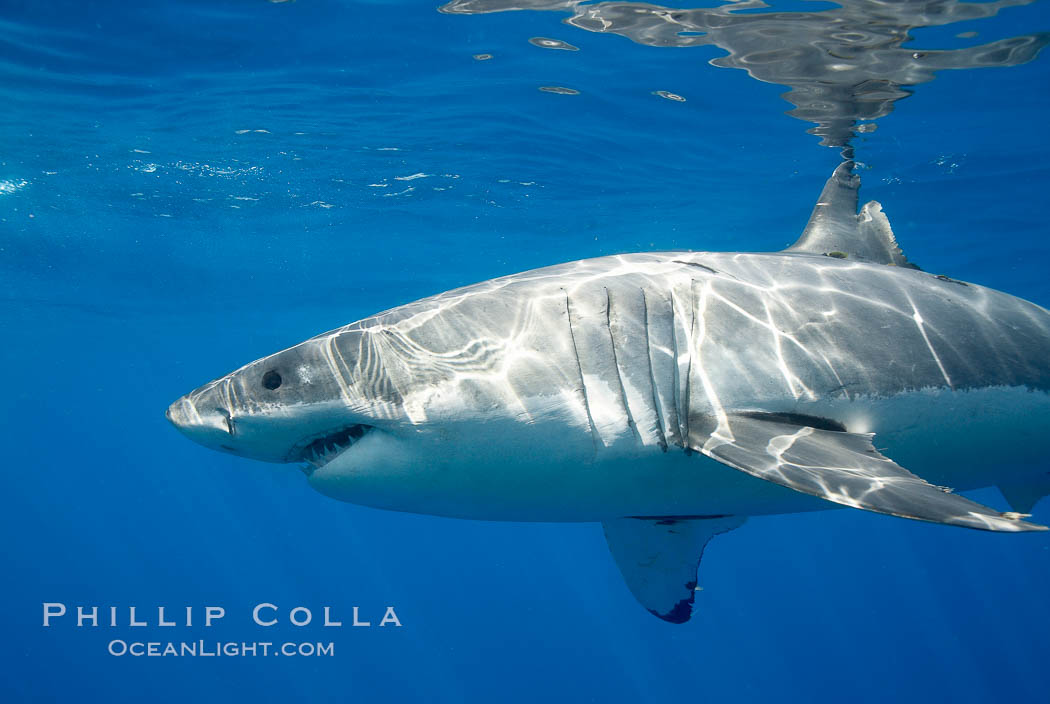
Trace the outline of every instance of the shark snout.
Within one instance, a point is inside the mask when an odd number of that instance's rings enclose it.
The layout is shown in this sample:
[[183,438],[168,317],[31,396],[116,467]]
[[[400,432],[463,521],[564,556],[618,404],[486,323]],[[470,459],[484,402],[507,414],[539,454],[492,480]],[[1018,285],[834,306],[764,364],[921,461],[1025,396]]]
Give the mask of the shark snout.
[[177,429],[191,439],[205,446],[216,449],[231,450],[229,444],[235,433],[235,426],[230,412],[219,403],[209,403],[209,394],[194,399],[187,395],[178,399],[168,407],[165,416]]
[[312,440],[309,426],[305,429],[296,420],[278,412],[253,411],[233,404],[233,398],[238,392],[230,388],[237,382],[224,379],[206,385],[179,398],[168,407],[165,416],[181,433],[202,446],[251,459],[280,463],[298,460],[298,454],[292,460],[288,459],[291,449],[303,449],[296,446],[306,437]]
[[195,413],[192,403],[186,397],[182,397],[171,404],[168,408],[165,413],[166,418],[173,424],[178,427],[188,424]]

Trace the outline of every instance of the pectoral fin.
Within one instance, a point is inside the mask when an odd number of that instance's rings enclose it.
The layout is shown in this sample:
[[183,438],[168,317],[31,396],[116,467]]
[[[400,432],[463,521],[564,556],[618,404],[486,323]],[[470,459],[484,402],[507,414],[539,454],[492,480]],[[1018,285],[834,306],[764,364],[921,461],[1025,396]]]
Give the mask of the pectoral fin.
[[[786,487],[844,505],[902,517],[992,531],[1012,532],[1042,530],[1047,527],[1021,521],[1021,514],[999,512],[928,483],[879,453],[872,445],[872,434],[861,434],[832,429],[834,423],[821,428],[789,422],[787,414],[730,414],[719,424],[712,418],[707,433],[690,429],[689,447],[729,466]],[[705,423],[695,423],[702,429]]]
[[626,518],[603,522],[603,527],[610,550],[628,587],[637,600],[654,615],[672,623],[684,623],[691,617],[695,592],[698,566],[707,542],[715,535],[729,531],[744,523],[745,517],[725,516],[708,518],[689,517]]

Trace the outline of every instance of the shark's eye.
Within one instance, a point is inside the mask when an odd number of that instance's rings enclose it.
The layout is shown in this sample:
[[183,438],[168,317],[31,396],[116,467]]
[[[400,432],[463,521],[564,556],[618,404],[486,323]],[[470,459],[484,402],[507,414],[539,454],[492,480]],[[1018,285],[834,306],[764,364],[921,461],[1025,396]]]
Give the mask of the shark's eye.
[[274,370],[269,370],[262,376],[262,385],[269,390],[275,390],[281,385],[282,379],[279,373]]

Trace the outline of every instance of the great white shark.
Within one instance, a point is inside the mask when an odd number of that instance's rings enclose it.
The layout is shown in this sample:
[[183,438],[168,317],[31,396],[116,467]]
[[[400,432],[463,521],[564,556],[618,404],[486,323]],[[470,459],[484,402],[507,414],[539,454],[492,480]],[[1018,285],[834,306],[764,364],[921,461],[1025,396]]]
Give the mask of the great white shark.
[[[1011,295],[920,270],[905,258],[877,201],[857,210],[859,180],[846,161],[829,178],[799,241],[778,253],[653,252],[608,256],[546,267],[461,288],[388,310],[257,360],[174,401],[166,415],[185,435],[207,447],[262,461],[300,464],[313,488],[332,498],[379,508],[468,519],[602,523],[610,550],[634,596],[653,613],[676,624],[690,618],[700,557],[710,537],[739,526],[748,517],[846,506],[913,519],[1006,533],[1046,529],[1024,520],[1035,502],[1050,491],[1044,447],[1050,426],[1050,311]],[[1001,513],[953,492],[998,485],[1015,510]]]

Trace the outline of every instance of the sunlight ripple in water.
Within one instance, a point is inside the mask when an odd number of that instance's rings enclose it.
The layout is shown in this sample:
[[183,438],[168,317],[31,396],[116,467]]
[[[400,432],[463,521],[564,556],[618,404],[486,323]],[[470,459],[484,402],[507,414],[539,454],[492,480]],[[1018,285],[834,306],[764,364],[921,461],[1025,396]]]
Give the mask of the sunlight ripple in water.
[[[807,132],[819,136],[825,146],[846,147],[855,133],[874,128],[857,129],[857,121],[879,119],[892,111],[894,102],[911,95],[909,87],[931,81],[938,70],[1014,66],[1031,61],[1050,40],[1050,33],[1040,32],[1003,39],[978,46],[947,50],[926,50],[902,46],[912,40],[911,30],[993,17],[1004,7],[1029,4],[1034,0],[1002,0],[984,3],[967,3],[948,0],[891,4],[877,0],[839,0],[840,7],[807,12],[756,12],[772,6],[760,0],[746,0],[711,8],[678,9],[637,2],[602,2],[588,5],[578,1],[526,0],[454,0],[439,9],[448,14],[476,14],[525,9],[571,11],[566,23],[592,32],[618,34],[640,44],[662,47],[718,46],[728,54],[710,61],[713,66],[746,70],[755,79],[792,88],[782,96],[796,107],[787,114],[817,124]],[[975,31],[959,35],[976,36]]]

